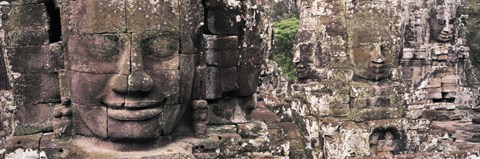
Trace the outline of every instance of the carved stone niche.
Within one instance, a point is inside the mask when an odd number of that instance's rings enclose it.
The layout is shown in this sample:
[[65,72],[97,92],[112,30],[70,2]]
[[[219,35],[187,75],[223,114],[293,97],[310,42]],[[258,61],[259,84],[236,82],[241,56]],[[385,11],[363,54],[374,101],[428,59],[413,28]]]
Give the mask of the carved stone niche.
[[405,150],[406,142],[406,136],[401,132],[397,129],[393,127],[386,127],[388,128],[378,127],[380,128],[375,128],[371,134],[370,135],[369,140],[370,152],[371,156],[375,156],[384,157],[391,156],[395,154],[399,154],[401,152]]

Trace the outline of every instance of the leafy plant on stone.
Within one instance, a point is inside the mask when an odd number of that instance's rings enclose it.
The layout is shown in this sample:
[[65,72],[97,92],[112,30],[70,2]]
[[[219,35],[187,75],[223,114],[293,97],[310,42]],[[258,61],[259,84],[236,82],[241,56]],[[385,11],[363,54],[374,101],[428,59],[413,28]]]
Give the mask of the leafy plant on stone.
[[293,54],[293,43],[295,38],[295,34],[297,33],[299,24],[298,19],[294,18],[289,18],[280,21],[273,24],[274,32],[274,49],[273,58],[276,63],[281,67],[283,75],[288,78],[294,80],[296,79],[296,70],[292,62]]

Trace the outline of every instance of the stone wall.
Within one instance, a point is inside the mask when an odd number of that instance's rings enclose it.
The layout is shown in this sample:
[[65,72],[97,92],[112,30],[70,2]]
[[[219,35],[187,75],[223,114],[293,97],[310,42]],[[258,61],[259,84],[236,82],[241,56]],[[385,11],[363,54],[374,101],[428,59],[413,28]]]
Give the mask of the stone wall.
[[[346,0],[308,0],[284,1],[262,0],[200,0],[182,1],[172,0],[141,2],[130,1],[12,0],[0,2],[0,158],[453,158],[476,158],[480,156],[479,111],[478,88],[480,75],[469,59],[473,54],[467,45],[465,24],[469,21],[466,11],[467,0],[392,0],[370,1]],[[295,38],[293,63],[297,70],[298,81],[286,80],[272,58],[273,36],[272,22],[298,13],[300,23],[299,30]],[[143,106],[154,107],[158,105],[162,110],[143,110]],[[142,113],[124,113],[135,110]]]
[[465,12],[466,1],[398,1],[394,0],[378,1],[317,1],[299,1],[300,28],[296,39],[294,60],[298,73],[299,81],[287,86],[291,89],[290,98],[269,100],[266,105],[284,118],[297,119],[296,124],[301,125],[304,138],[315,158],[383,157],[416,158],[437,158],[449,156],[456,156],[460,158],[467,158],[471,155],[477,156],[479,150],[477,140],[476,127],[478,89],[477,70],[472,66],[468,57],[469,53],[465,37],[465,25],[468,18]]
[[[257,90],[261,65],[270,48],[271,28],[263,7],[268,3],[260,1],[224,1],[220,0],[188,1],[152,1],[144,3],[129,1],[40,1],[1,1],[2,16],[0,25],[2,47],[1,78],[1,128],[0,153],[3,158],[146,158],[258,158],[303,155],[298,127],[291,122],[280,121],[275,113],[257,106]],[[123,93],[123,106],[127,108],[129,100],[147,104],[157,97],[166,96],[163,111],[153,122],[149,119],[135,119],[138,115],[118,112],[127,110],[109,108],[115,106],[110,100]],[[264,114],[273,115],[276,119],[265,118]],[[171,55],[162,55],[171,50],[177,51]],[[299,153],[290,153],[292,147]],[[298,144],[289,144],[290,139]],[[165,61],[154,61],[165,57]],[[100,107],[95,102],[104,103]],[[144,57],[139,59],[137,53]]]

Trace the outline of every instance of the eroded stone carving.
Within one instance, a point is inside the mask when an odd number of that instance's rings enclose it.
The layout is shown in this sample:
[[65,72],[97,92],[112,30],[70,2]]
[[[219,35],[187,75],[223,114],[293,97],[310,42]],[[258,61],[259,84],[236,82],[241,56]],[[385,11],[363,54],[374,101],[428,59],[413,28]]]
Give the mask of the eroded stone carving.
[[[400,11],[398,6],[384,6],[384,2],[376,2],[354,1],[346,3],[334,2],[336,6],[329,12],[322,13],[318,21],[322,23],[318,30],[316,39],[312,38],[312,31],[301,29],[297,35],[299,42],[296,47],[295,57],[293,61],[296,65],[299,73],[299,79],[309,81],[321,81],[317,84],[324,88],[311,88],[306,94],[319,94],[313,92],[323,92],[321,96],[313,95],[320,100],[313,106],[319,109],[320,116],[342,116],[359,121],[392,118],[398,118],[403,116],[404,102],[401,96],[401,86],[399,82],[399,72],[398,59],[400,55],[402,44],[402,33],[400,17],[394,13]],[[345,12],[347,15],[335,15],[336,12]],[[299,89],[299,94],[303,91],[300,86],[293,86]],[[336,22],[322,21],[331,18]],[[317,6],[322,9],[328,6]],[[327,29],[320,29],[326,26]]]
[[[461,158],[478,157],[479,127],[478,113],[473,112],[478,103],[475,79],[467,75],[472,73],[462,27],[467,18],[463,13],[466,4],[461,0],[429,0],[343,1],[317,0],[289,2],[298,4],[300,12],[300,28],[295,46],[295,63],[298,68],[300,81],[283,81],[279,76],[268,79],[270,75],[277,76],[274,70],[265,72],[265,81],[273,81],[261,91],[268,94],[272,88],[276,90],[273,96],[256,96],[259,67],[262,62],[260,32],[269,32],[261,21],[262,11],[276,9],[260,6],[275,0],[129,1],[88,0],[84,1],[62,1],[52,6],[53,0],[0,1],[0,38],[2,53],[1,70],[4,62],[8,80],[4,80],[0,69],[0,157],[23,155],[56,158],[234,158],[273,158],[278,157],[303,158],[353,158],[357,157],[398,158],[445,158],[453,156]],[[51,25],[56,22],[63,24],[61,34],[52,35],[55,30]],[[51,8],[61,9],[62,20],[55,20]],[[62,35],[62,41],[53,40],[56,35]],[[269,67],[276,65],[267,61],[265,65]]]
[[471,104],[471,94],[475,91],[465,86],[467,82],[475,85],[473,81],[469,82],[462,80],[470,76],[465,73],[471,64],[468,58],[468,54],[469,50],[464,40],[465,35],[461,32],[464,26],[466,16],[462,8],[464,4],[451,1],[429,1],[424,4],[416,3],[412,3],[407,6],[410,8],[410,20],[406,22],[407,30],[406,45],[403,49],[401,64],[403,68],[402,75],[403,82],[407,87],[408,103],[414,107],[419,104],[424,104],[440,106],[440,103],[465,104]]
[[373,19],[380,17],[380,15],[385,14],[386,10],[377,9],[372,13],[367,12],[369,8],[364,6],[369,4],[358,4],[351,6],[353,8],[351,17],[347,19],[348,47],[349,56],[352,60],[354,69],[354,74],[361,78],[374,81],[378,81],[390,77],[391,73],[391,69],[395,64],[395,60],[399,52],[398,50],[399,46],[396,46],[395,37],[397,37],[394,30],[390,29],[395,25],[392,21],[384,21]]
[[372,155],[376,155],[385,157],[390,156],[397,154],[405,149],[403,146],[406,146],[402,142],[406,141],[402,138],[404,138],[403,134],[401,134],[396,128],[392,128],[390,127],[388,128],[378,128],[374,129],[369,139],[370,150]]
[[[9,16],[2,16],[2,22],[6,23],[7,40],[1,45],[2,51],[7,50],[8,59],[16,64],[8,69],[10,76],[17,75],[13,80],[17,105],[20,111],[13,111],[21,121],[13,121],[13,128],[1,132],[14,133],[16,128],[24,135],[36,135],[27,138],[30,143],[41,142],[40,149],[48,149],[47,155],[77,155],[68,150],[78,145],[82,151],[96,151],[85,155],[90,156],[103,152],[94,149],[98,148],[108,151],[120,150],[125,151],[159,149],[166,143],[173,142],[176,136],[188,136],[195,135],[204,139],[177,142],[186,146],[207,144],[213,142],[221,142],[221,138],[211,137],[216,135],[225,136],[221,131],[209,130],[209,124],[217,125],[250,124],[250,111],[256,108],[256,93],[260,65],[262,60],[260,46],[262,45],[260,15],[256,1],[226,1],[218,0],[178,1],[174,0],[166,1],[68,1],[20,1],[1,3],[0,9]],[[40,88],[32,92],[30,99],[24,84],[30,84]],[[242,146],[227,136],[227,146]],[[221,155],[216,151],[208,150],[196,152],[202,154]],[[32,78],[39,74],[31,68],[39,69],[41,79],[36,84]],[[30,63],[34,58],[46,63],[22,65],[23,62]],[[62,35],[60,41],[51,41],[52,36]],[[40,121],[42,128],[29,127]],[[26,119],[29,114],[34,118],[43,119],[38,121]],[[35,13],[26,20],[19,17]],[[192,152],[182,152],[179,154],[192,156]],[[13,137],[9,142],[25,139]],[[52,23],[61,24],[61,31],[56,27]],[[152,156],[162,156],[160,150]],[[61,12],[55,15],[51,9]],[[17,30],[13,29],[17,24],[21,28]],[[53,19],[58,15],[62,19]],[[37,104],[44,106],[38,109]],[[208,130],[214,133],[209,135]]]
[[[414,156],[422,150],[436,150],[446,152],[441,154],[429,153],[428,157],[453,155],[451,152],[471,143],[456,142],[459,136],[467,140],[475,141],[470,129],[454,130],[448,124],[456,123],[460,127],[470,125],[469,116],[477,116],[473,109],[477,104],[476,100],[472,100],[472,95],[479,94],[475,87],[479,84],[474,76],[477,70],[472,69],[468,56],[469,49],[465,44],[465,22],[467,18],[465,13],[466,1],[435,0],[429,1],[392,0],[388,1],[333,1],[315,0],[300,3],[300,24],[296,39],[294,61],[298,70],[299,83],[291,84],[293,100],[289,99],[291,110],[299,113],[285,116],[305,117],[304,122],[309,124],[307,134],[319,132],[324,142],[323,150],[312,148],[312,151],[322,153],[324,157],[338,158],[362,156]],[[390,123],[381,127],[392,127],[409,137],[396,138],[393,132],[374,135],[367,137],[358,133],[372,131],[372,125]],[[433,134],[437,131],[443,132],[442,141],[434,144],[424,143],[440,136]],[[392,149],[392,139],[407,146],[397,150]],[[478,147],[459,152],[458,154],[465,154],[472,151],[478,151]],[[376,141],[366,144],[364,140]],[[373,145],[374,152],[368,145]],[[351,119],[357,123],[349,123]],[[343,143],[335,142],[342,139]],[[426,136],[430,139],[420,139]],[[359,140],[349,142],[354,138]],[[381,135],[382,141],[377,140]],[[428,132],[425,128],[431,128]],[[310,138],[310,142],[316,141]]]
[[73,124],[72,123],[72,117],[71,98],[69,86],[66,75],[66,71],[62,69],[63,70],[59,70],[59,79],[61,99],[61,103],[56,105],[55,106],[53,114],[54,120],[53,126],[53,130],[56,136],[60,138],[63,137],[67,137],[72,135]]
[[[73,11],[69,19],[72,26],[67,26],[70,34],[65,35],[66,49],[65,60],[68,79],[70,84],[74,114],[77,119],[75,123],[79,135],[102,137],[106,139],[146,139],[169,135],[177,125],[189,103],[189,98],[180,98],[191,94],[180,94],[180,87],[181,80],[192,80],[180,76],[193,74],[193,70],[180,70],[179,60],[189,60],[181,55],[180,41],[192,41],[182,39],[183,37],[192,38],[187,36],[183,36],[178,25],[180,13],[169,11],[178,7],[179,2],[161,2],[151,5],[141,2],[107,1],[103,2],[85,1],[72,1],[68,7]],[[98,24],[99,12],[104,12],[112,17],[106,19],[109,25]],[[191,85],[185,85],[186,89],[191,89]],[[191,71],[186,73],[179,73],[182,71]]]
[[431,40],[439,42],[449,42],[454,39],[455,23],[458,22],[456,18],[458,18],[456,12],[454,11],[458,8],[454,8],[456,7],[456,5],[448,4],[449,2],[442,1],[438,1],[439,4],[434,5],[430,13],[429,23],[430,27],[430,36]]
[[195,134],[197,137],[201,137],[206,135],[207,131],[207,127],[208,111],[208,105],[207,101],[203,100],[195,100],[192,105],[193,107],[194,128]]

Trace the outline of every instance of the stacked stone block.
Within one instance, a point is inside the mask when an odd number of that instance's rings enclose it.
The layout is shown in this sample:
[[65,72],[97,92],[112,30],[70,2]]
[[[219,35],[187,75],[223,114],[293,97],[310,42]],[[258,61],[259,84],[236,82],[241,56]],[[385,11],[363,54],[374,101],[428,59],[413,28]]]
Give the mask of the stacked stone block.
[[243,123],[247,122],[249,113],[255,106],[255,99],[253,95],[257,89],[260,64],[261,60],[260,46],[261,44],[260,33],[258,29],[254,24],[260,22],[260,16],[255,16],[259,11],[253,7],[255,2],[244,1],[227,1],[209,0],[205,2],[206,15],[205,22],[205,33],[202,37],[202,46],[199,60],[199,64],[196,69],[198,80],[197,79],[198,89],[195,98],[204,99],[209,102],[209,124],[232,123]]
[[[391,155],[402,156],[401,153],[416,153],[424,149],[436,149],[425,143],[440,137],[437,133],[449,128],[446,123],[461,120],[467,122],[475,114],[470,108],[475,107],[475,80],[465,81],[465,79],[476,79],[470,77],[472,69],[468,57],[468,52],[461,28],[466,18],[463,14],[465,2],[451,1],[377,1],[373,2],[359,1],[338,2],[334,1],[309,1],[300,3],[300,27],[296,37],[295,52],[293,63],[297,65],[299,82],[291,85],[293,100],[287,110],[299,112],[296,116],[303,117],[304,123],[319,123],[327,125],[338,125],[338,127],[327,128],[331,133],[321,132],[318,138],[322,139],[324,144],[324,157],[343,158],[343,157],[378,156],[387,157]],[[380,45],[380,50],[391,49],[394,53],[382,55],[393,61],[387,61],[391,73],[386,79],[374,80],[366,80],[357,70],[358,65],[355,45],[363,41],[370,41],[372,48],[378,41],[369,36],[380,37],[383,23],[398,28],[391,32],[392,39],[384,38]],[[356,140],[348,144],[343,143],[333,144],[336,140],[346,141],[344,139],[361,132],[375,136],[374,129],[379,130],[395,129],[405,136],[401,140],[407,147],[400,151],[388,150],[389,154],[377,151],[370,145],[377,145],[373,138]],[[444,142],[438,144],[442,151],[447,147],[451,150],[457,150],[462,143],[454,143],[455,134],[467,139],[472,137],[471,130],[462,130],[449,132]],[[380,126],[373,129],[357,128],[366,123],[382,123],[382,120],[397,124]],[[367,26],[377,29],[363,34],[360,26]],[[313,126],[309,126],[304,134],[311,134],[317,131]],[[362,144],[358,141],[371,141],[369,148]],[[371,16],[372,12],[381,12],[382,17]],[[348,150],[348,145],[356,145],[357,150]],[[470,149],[459,154],[463,156],[476,149]],[[342,121],[357,121],[353,124],[347,124]],[[363,5],[375,8],[363,10]],[[363,15],[363,11],[370,12],[368,17]],[[434,124],[432,132],[426,130]],[[440,29],[438,25],[449,26]],[[416,125],[424,125],[420,129]],[[441,154],[446,156],[451,153]],[[434,121],[446,121],[438,123]],[[426,156],[436,156],[432,154]]]
[[13,86],[13,96],[17,107],[15,116],[16,128],[8,130],[8,134],[25,135],[48,131],[52,129],[51,125],[53,120],[51,115],[54,106],[60,102],[60,97],[58,83],[58,70],[64,66],[60,60],[62,56],[62,45],[53,41],[49,41],[50,32],[49,22],[52,20],[48,17],[46,5],[40,1],[12,1],[2,7],[2,20],[5,37],[2,46],[4,53],[7,66],[7,72],[3,72],[2,76],[9,75],[10,83],[7,84]]

